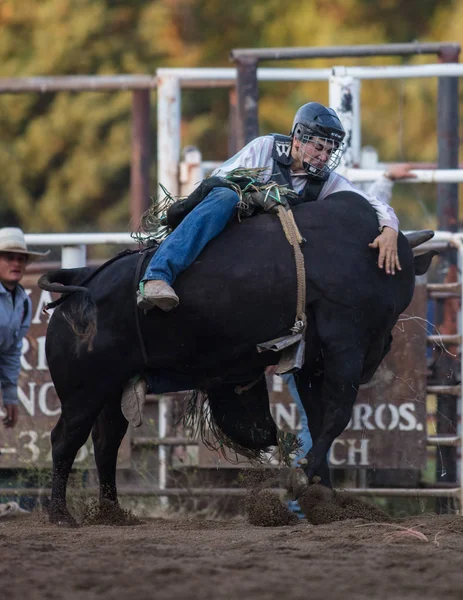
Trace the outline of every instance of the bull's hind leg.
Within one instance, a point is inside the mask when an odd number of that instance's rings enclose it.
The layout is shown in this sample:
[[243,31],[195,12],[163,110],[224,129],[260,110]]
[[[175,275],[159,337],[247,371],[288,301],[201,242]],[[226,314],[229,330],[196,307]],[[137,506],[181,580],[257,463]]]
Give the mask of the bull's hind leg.
[[92,430],[92,436],[100,486],[100,504],[110,502],[117,506],[118,504],[116,481],[116,467],[118,452],[122,440],[126,433],[128,427],[128,423],[121,412],[120,399],[120,395],[112,402],[105,404]]
[[77,453],[89,437],[93,426],[105,403],[107,397],[115,397],[115,392],[108,389],[103,385],[96,389],[90,390],[86,388],[66,395],[62,392],[58,392],[62,401],[62,413],[51,434],[53,464],[52,485],[52,496],[49,511],[50,522],[65,526],[77,526],[76,522],[67,509],[66,498],[66,491],[69,475]]
[[53,464],[52,479],[52,495],[49,510],[50,522],[59,525],[73,527],[78,525],[68,510],[66,502],[66,492],[69,475],[78,451],[85,443],[89,436],[96,415],[87,415],[83,406],[81,418],[68,418],[64,410],[51,434]]

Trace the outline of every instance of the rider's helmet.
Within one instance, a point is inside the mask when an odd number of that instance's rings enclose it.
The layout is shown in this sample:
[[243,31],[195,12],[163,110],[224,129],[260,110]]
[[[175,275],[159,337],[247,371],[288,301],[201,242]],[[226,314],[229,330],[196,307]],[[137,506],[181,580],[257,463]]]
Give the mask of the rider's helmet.
[[[335,111],[316,102],[309,102],[298,109],[294,118],[291,133],[292,137],[301,141],[300,154],[305,171],[310,175],[317,178],[326,179],[329,175],[338,165],[343,152],[345,131]],[[325,148],[329,157],[327,161],[322,164],[317,157]],[[316,143],[313,152],[312,150],[313,143]],[[312,145],[307,146],[310,141]]]

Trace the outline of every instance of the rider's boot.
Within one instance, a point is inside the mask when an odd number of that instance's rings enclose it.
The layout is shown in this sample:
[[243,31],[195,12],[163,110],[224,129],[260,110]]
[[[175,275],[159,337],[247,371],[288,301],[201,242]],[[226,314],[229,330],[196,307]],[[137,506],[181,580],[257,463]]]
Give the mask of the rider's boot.
[[137,294],[137,304],[140,309],[148,311],[156,306],[160,308],[164,311],[169,311],[179,305],[179,299],[172,287],[162,280],[148,280],[141,283],[140,288]]

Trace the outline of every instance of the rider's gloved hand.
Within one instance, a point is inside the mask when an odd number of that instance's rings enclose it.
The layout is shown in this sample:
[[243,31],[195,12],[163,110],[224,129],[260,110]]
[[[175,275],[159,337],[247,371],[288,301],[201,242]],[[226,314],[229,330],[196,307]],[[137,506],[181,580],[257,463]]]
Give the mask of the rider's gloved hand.
[[286,209],[290,209],[290,205],[286,196],[278,193],[275,189],[266,190],[264,189],[244,193],[241,211],[242,216],[249,216],[265,212],[275,214],[278,212],[278,208],[282,206]]

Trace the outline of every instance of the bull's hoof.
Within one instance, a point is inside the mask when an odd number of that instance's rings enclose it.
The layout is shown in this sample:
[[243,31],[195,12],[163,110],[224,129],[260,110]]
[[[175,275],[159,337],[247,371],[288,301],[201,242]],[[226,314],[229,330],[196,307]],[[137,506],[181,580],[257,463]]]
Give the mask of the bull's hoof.
[[79,525],[72,515],[67,510],[50,510],[49,515],[49,522],[54,525],[64,528],[78,528]]
[[248,518],[250,524],[262,527],[276,527],[281,526],[294,525],[299,522],[299,517],[289,510],[287,506],[283,504],[278,496],[271,489],[263,489],[257,491],[250,489],[245,500],[245,506]]
[[297,500],[305,489],[308,487],[309,481],[303,470],[300,468],[291,468],[290,471],[287,482],[287,488],[288,492],[294,500]]

